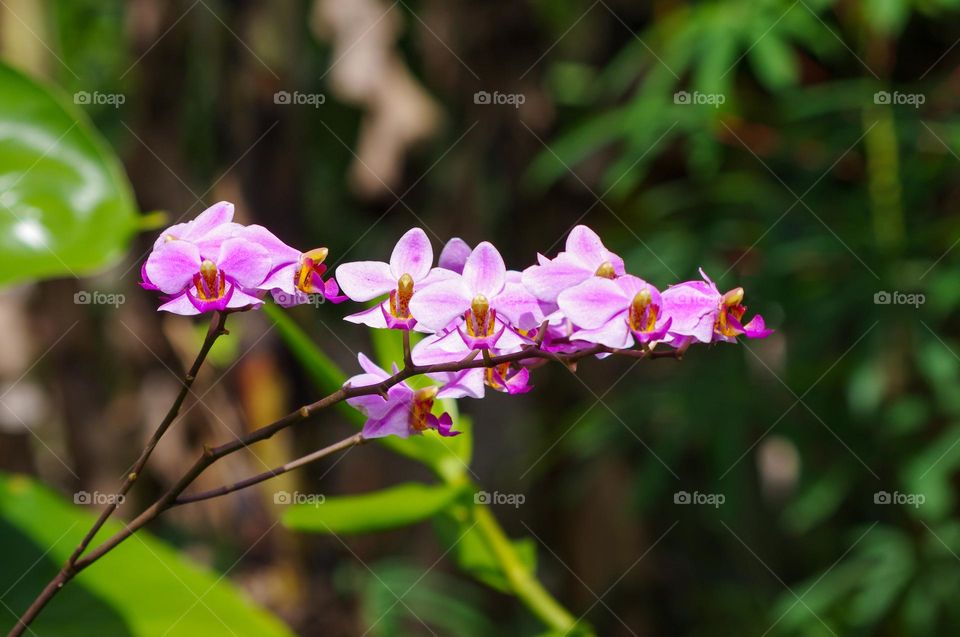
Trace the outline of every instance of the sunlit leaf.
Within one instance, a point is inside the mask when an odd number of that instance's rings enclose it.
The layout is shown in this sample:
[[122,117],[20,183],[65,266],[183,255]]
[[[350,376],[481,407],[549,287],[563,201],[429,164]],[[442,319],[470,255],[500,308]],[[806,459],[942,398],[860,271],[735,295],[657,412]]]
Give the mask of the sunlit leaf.
[[138,225],[136,209],[130,186],[116,158],[80,110],[56,91],[38,83],[6,65],[0,65],[0,138],[0,284],[42,277],[87,274],[115,261],[121,256]]
[[417,483],[408,483],[375,492],[349,496],[327,497],[321,502],[292,505],[284,512],[282,520],[287,527],[295,530],[322,533],[351,534],[377,531],[405,526],[431,518],[447,507],[463,490],[463,486],[441,485],[429,485]]
[[[163,542],[142,530],[83,572],[54,598],[27,634],[63,637],[156,637],[193,637],[197,635],[235,635],[239,637],[284,637],[293,635],[282,623],[252,603],[224,577],[193,564]],[[5,633],[14,623],[12,612],[22,612],[58,569],[93,522],[95,513],[70,504],[24,475],[0,475],[0,589],[6,590],[2,602],[12,611],[0,613],[0,627]],[[121,522],[112,522],[104,528],[111,534],[121,529]]]

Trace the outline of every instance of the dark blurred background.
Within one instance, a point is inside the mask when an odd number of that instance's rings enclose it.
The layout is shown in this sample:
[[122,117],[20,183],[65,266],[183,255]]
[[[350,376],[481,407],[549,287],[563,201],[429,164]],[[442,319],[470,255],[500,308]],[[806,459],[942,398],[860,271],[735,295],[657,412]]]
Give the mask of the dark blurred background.
[[[706,271],[723,290],[743,285],[748,306],[778,331],[766,341],[694,349],[682,360],[585,362],[575,377],[562,367],[539,370],[530,395],[460,402],[476,423],[474,479],[487,490],[525,495],[524,505],[493,507],[510,535],[535,538],[540,580],[576,617],[584,614],[600,635],[945,635],[960,623],[960,535],[954,490],[960,458],[957,232],[960,60],[958,3],[950,0],[727,0],[714,2],[322,0],[306,1],[4,0],[0,18],[4,59],[64,89],[124,95],[124,103],[83,106],[123,160],[141,210],[191,217],[218,200],[234,201],[241,222],[266,224],[290,244],[330,248],[329,263],[386,258],[397,237],[414,224],[427,229],[437,251],[450,236],[493,241],[516,270],[558,250],[572,225],[586,223],[627,260],[629,270],[662,287]],[[0,413],[0,468],[38,475],[64,492],[113,487],[170,401],[202,335],[202,322],[156,314],[154,295],[137,288],[139,266],[156,233],[144,232],[121,263],[91,280],[52,280],[3,291],[0,379],[17,387],[5,400],[18,414]],[[452,566],[428,524],[347,539],[294,534],[279,527],[267,486],[176,511],[151,529],[198,560],[223,571],[303,636],[430,634],[399,605],[389,621],[369,626],[394,601],[380,586],[418,587],[410,602],[468,614],[477,634],[532,635],[542,630],[517,600],[478,584]],[[156,495],[193,461],[197,447],[273,419],[318,395],[266,315],[253,313],[232,318],[230,345],[217,350],[181,423],[159,449],[136,501]],[[382,448],[369,445],[281,479],[283,485],[326,494],[355,494],[428,475],[423,468]],[[353,432],[339,411],[212,470],[207,487],[247,475]],[[341,321],[344,306],[299,307],[291,316],[350,374],[357,351],[370,350],[368,330]],[[71,295],[92,285],[127,295],[120,309],[73,304]]]

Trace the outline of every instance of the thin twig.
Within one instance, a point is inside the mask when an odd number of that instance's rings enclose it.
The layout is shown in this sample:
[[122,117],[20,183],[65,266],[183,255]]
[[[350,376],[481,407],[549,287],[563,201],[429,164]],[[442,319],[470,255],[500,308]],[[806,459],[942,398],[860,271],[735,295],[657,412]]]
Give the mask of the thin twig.
[[[486,353],[478,360],[475,352],[462,360],[434,365],[414,365],[409,354],[409,337],[405,332],[404,347],[405,366],[392,376],[375,385],[355,387],[344,386],[328,395],[242,437],[215,447],[207,447],[186,473],[155,502],[116,533],[87,554],[82,553],[109,515],[97,523],[65,566],[40,594],[7,636],[18,637],[26,630],[29,624],[60,589],[78,573],[101,558],[134,533],[170,508],[227,494],[261,482],[349,447],[366,442],[360,433],[303,457],[233,484],[183,497],[183,492],[213,463],[224,457],[270,437],[287,428],[311,417],[319,411],[349,398],[386,393],[391,387],[411,377],[430,373],[463,371],[468,369],[485,368],[512,363],[522,364],[537,360],[552,360],[571,367],[584,358],[600,354],[618,355],[639,358],[679,358],[683,352],[676,350],[626,350],[597,345],[569,354],[562,354],[543,350],[537,342],[517,352],[495,356]],[[217,313],[197,360],[185,379],[184,388],[125,481],[121,494],[129,490],[159,439],[173,421],[198,370],[217,336],[224,333],[223,322],[226,316]]]
[[228,333],[225,327],[227,313],[214,312],[204,341],[192,365],[182,380],[182,386],[178,395],[127,474],[115,498],[108,504],[71,554],[61,569],[19,619],[17,623],[11,630],[7,637],[17,637],[25,631],[30,623],[59,590],[78,573],[77,563],[93,539],[112,515],[139,477],[143,469],[160,440],[175,420],[186,397],[208,354],[218,337]]

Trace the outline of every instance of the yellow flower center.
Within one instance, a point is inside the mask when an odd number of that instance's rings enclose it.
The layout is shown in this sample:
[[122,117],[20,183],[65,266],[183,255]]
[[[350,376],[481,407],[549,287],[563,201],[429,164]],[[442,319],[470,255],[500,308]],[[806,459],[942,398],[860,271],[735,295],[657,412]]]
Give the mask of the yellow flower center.
[[409,309],[409,304],[413,295],[414,283],[412,277],[406,273],[399,278],[396,290],[390,292],[389,303],[390,311],[393,316],[400,319],[407,319],[411,317]]
[[617,277],[614,267],[609,261],[605,261],[598,267],[595,273],[595,276],[608,279],[616,279]]
[[209,260],[205,260],[201,263],[199,275],[194,277],[194,283],[197,293],[198,298],[205,301],[215,300],[223,297],[225,293],[225,278],[221,276],[216,264]]
[[415,431],[422,432],[428,428],[428,417],[432,409],[438,390],[436,386],[426,387],[415,392],[411,409],[409,423],[410,428]]
[[317,248],[304,253],[300,259],[300,264],[295,278],[296,282],[296,287],[303,292],[308,294],[314,292],[313,277],[314,273],[321,275],[326,270],[324,266],[321,270],[322,264],[328,254],[328,248]]
[[636,332],[649,332],[653,331],[656,323],[658,312],[658,307],[652,304],[652,295],[648,289],[643,289],[636,294],[631,302],[628,314],[629,327]]

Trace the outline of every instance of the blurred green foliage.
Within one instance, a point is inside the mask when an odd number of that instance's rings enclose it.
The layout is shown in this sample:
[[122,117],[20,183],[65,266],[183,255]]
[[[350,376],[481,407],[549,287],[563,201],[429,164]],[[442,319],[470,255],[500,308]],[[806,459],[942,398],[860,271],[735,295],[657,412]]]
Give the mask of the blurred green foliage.
[[[747,301],[778,333],[767,342],[691,351],[682,363],[582,365],[580,381],[563,370],[540,369],[533,394],[460,404],[476,424],[451,455],[434,437],[384,443],[411,462],[409,473],[382,475],[382,488],[413,480],[450,485],[473,471],[467,482],[528,495],[521,511],[495,509],[524,571],[538,571],[557,597],[608,635],[645,634],[712,635],[946,635],[960,622],[954,598],[960,576],[956,489],[960,457],[960,357],[957,185],[960,145],[956,69],[960,3],[945,0],[630,2],[547,1],[485,4],[403,2],[394,9],[402,28],[395,49],[447,115],[431,141],[408,152],[400,195],[358,198],[345,177],[367,112],[330,94],[323,109],[278,109],[270,99],[276,88],[326,91],[335,51],[308,30],[307,5],[261,14],[258,3],[210,3],[244,42],[255,25],[269,45],[253,45],[265,66],[200,5],[173,26],[189,3],[169,15],[170,33],[139,61],[147,46],[123,48],[125,3],[54,1],[57,49],[70,67],[55,66],[56,81],[68,91],[127,92],[124,108],[89,107],[90,115],[124,156],[143,208],[199,209],[193,199],[225,174],[239,183],[249,220],[273,224],[286,239],[331,247],[331,261],[383,257],[405,228],[421,223],[440,239],[494,240],[517,268],[553,251],[574,222],[588,223],[627,259],[629,269],[661,286],[695,276],[700,265],[724,288],[744,285]],[[440,634],[534,634],[539,629],[499,596],[512,588],[487,538],[476,536],[474,503],[455,500],[433,522],[444,559],[493,588],[462,593],[461,575],[420,574],[432,564],[409,547],[423,527],[377,536],[394,561],[339,568],[338,591],[357,597],[372,634],[420,634],[424,629],[401,603],[373,625],[408,587],[412,606]],[[337,386],[355,367],[352,350],[370,348],[366,331],[338,323],[343,311],[325,306],[312,313],[270,315],[305,371],[309,388]],[[479,106],[471,100],[475,91],[525,92],[525,108]],[[719,508],[675,504],[678,491],[724,494]],[[920,306],[875,302],[880,292],[926,295]],[[374,333],[379,357],[396,361],[398,343]],[[883,494],[922,497],[922,504],[884,504]],[[923,96],[923,104],[897,102],[882,95]]]

